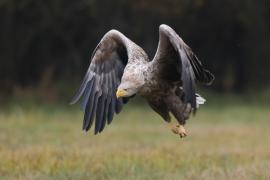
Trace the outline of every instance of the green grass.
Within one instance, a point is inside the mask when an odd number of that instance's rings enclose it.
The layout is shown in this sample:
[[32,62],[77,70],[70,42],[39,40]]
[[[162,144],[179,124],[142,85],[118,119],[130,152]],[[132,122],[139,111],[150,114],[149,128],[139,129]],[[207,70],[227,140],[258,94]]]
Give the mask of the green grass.
[[219,102],[206,104],[198,111],[197,115],[189,120],[187,125],[188,137],[181,139],[172,133],[165,122],[145,105],[141,106],[135,104],[126,106],[121,114],[116,116],[112,124],[106,127],[102,134],[94,136],[92,131],[86,134],[81,131],[82,119],[83,115],[78,106],[72,107],[41,105],[13,105],[4,110],[0,111],[0,179],[113,179],[117,180],[122,179],[203,179],[207,180],[226,179],[270,179],[270,134],[269,123],[270,119],[269,104],[249,103],[242,101],[235,103],[229,102],[219,105]]

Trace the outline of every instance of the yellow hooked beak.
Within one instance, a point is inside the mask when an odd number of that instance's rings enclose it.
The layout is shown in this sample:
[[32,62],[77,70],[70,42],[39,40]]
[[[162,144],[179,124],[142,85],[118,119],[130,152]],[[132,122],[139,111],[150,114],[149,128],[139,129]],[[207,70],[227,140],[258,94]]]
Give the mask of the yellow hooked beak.
[[126,95],[126,91],[124,90],[117,90],[116,95],[117,98],[124,97]]

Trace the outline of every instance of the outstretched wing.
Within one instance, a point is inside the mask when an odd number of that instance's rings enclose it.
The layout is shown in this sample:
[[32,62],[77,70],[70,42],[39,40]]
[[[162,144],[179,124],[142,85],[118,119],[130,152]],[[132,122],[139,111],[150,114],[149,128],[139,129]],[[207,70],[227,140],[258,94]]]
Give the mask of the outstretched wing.
[[161,25],[159,28],[159,43],[157,51],[155,56],[153,60],[153,64],[156,68],[157,76],[164,80],[172,82],[181,82],[184,94],[184,99],[185,103],[190,103],[193,109],[196,110],[196,106],[195,83],[196,81],[200,82],[204,84],[210,85],[214,79],[214,77],[209,71],[204,68],[202,64],[196,56],[192,51],[190,47],[184,43],[184,42],[177,34],[173,29],[166,25]]
[[131,54],[133,48],[138,47],[134,43],[118,31],[112,30],[106,33],[94,51],[91,58],[91,63],[80,87],[78,91],[71,102],[71,105],[75,103],[82,97],[81,103],[84,113],[83,130],[88,131],[91,127],[95,118],[95,134],[99,133],[104,129],[106,122],[109,124],[112,122],[113,117],[115,113],[119,113],[122,109],[122,105],[128,101],[128,98],[116,98],[116,92],[117,88],[120,83],[123,73],[124,69],[130,58]]

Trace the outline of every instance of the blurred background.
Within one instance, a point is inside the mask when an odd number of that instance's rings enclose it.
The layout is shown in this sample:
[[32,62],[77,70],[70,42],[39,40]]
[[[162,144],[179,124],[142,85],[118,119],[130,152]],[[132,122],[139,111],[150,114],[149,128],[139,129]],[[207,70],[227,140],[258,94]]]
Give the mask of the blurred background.
[[[63,0],[0,0],[0,177],[10,179],[127,179],[185,179],[270,179],[270,133],[269,129],[270,105],[270,61],[269,57],[270,45],[270,0],[264,0],[165,0],[79,0],[75,1]],[[202,62],[217,77],[211,87],[199,87],[200,92],[208,101],[188,123],[189,136],[181,141],[171,133],[162,119],[141,100],[132,100],[101,135],[94,136],[92,131],[86,135],[80,133],[83,115],[78,106],[68,106],[69,102],[79,86],[90,63],[90,55],[104,34],[111,29],[116,29],[122,32],[146,51],[152,60],[158,44],[158,28],[160,24],[167,24],[173,28],[194,51]]]
[[236,1],[230,0],[219,1],[209,0],[170,0],[166,1],[158,0],[132,0],[128,1],[120,0],[86,0],[72,1],[56,0],[52,1],[32,0],[14,1],[2,0],[0,4],[0,81],[1,102],[7,97],[16,95],[21,96],[34,93],[38,96],[44,96],[47,101],[60,101],[70,97],[80,82],[89,64],[92,51],[106,32],[113,28],[120,31],[145,49],[151,59],[156,51],[158,40],[158,26],[163,23],[170,25],[192,48],[202,61],[216,76],[216,82],[209,88],[215,92],[244,93],[250,91],[260,92],[269,89],[270,81],[269,71],[270,63],[269,58],[270,36],[269,10],[270,4],[268,0],[255,1],[251,0],[240,0]]

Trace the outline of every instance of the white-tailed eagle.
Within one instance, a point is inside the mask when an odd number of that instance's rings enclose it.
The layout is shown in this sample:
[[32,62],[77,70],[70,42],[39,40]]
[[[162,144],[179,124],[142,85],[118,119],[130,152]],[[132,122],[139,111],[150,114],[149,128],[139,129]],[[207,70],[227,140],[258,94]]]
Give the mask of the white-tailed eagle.
[[153,110],[159,114],[165,121],[170,122],[170,111],[179,123],[172,127],[172,131],[182,137],[186,136],[184,125],[190,114],[196,111],[199,104],[203,104],[205,100],[195,92],[195,83],[199,82],[208,85],[214,80],[214,76],[207,70],[203,66],[191,49],[177,34],[173,29],[166,25],[160,25],[159,30],[159,44],[155,56],[151,62],[144,50],[120,32],[116,30],[111,30],[105,34],[93,52],[90,65],[82,83],[77,93],[74,97],[71,103],[75,103],[81,98],[82,107],[84,111],[83,130],[88,131],[95,122],[95,134],[102,132],[106,124],[110,124],[115,114],[121,111],[123,104],[126,104],[130,98],[137,94],[146,99]]

